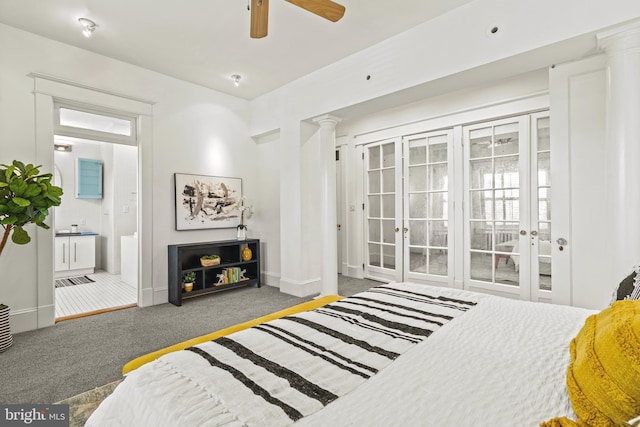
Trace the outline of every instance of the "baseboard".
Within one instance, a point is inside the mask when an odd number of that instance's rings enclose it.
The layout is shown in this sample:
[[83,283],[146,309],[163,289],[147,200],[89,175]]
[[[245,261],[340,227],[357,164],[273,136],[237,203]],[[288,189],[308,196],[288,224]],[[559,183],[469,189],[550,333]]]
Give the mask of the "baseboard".
[[[343,268],[343,274],[346,276],[355,278],[360,279],[364,279],[364,272],[362,268],[362,266],[358,266],[350,265],[347,264],[345,268]],[[345,275],[344,272],[348,272]]]
[[19,310],[14,310],[10,308],[10,315],[9,317],[11,333],[14,334],[27,331],[34,330],[38,328],[38,312],[36,308],[25,309]]
[[268,272],[263,271],[262,273],[261,271],[261,285],[264,285],[279,288],[280,286],[280,273]]
[[[153,296],[153,305],[161,304],[169,302],[168,301],[168,287],[163,287],[165,288],[153,288],[149,290],[153,293],[152,298]],[[143,290],[143,298],[145,297],[144,292],[146,290]]]
[[346,272],[348,272],[349,267],[347,262],[342,262],[340,265],[340,273],[344,275],[347,275]]
[[37,313],[38,323],[38,328],[42,328],[51,326],[55,324],[55,307],[54,303],[49,305],[43,306],[38,307]]
[[[155,289],[151,288],[143,288],[140,290],[138,290],[138,307],[146,307],[161,303],[160,300],[156,301],[154,300],[155,294]],[[167,288],[164,289],[165,297],[168,301],[168,295],[166,295],[167,291]],[[160,295],[157,296],[160,298]]]
[[289,279],[282,279],[281,277],[279,284],[279,288],[281,292],[300,297],[305,297],[319,294],[321,289],[321,282],[320,278],[307,281],[296,281]]

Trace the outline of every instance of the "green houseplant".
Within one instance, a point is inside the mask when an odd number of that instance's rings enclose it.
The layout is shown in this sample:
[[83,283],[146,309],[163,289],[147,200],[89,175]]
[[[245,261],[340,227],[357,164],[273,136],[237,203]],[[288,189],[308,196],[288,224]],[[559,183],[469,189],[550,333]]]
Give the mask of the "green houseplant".
[[183,288],[184,288],[186,292],[188,292],[192,291],[196,278],[196,276],[195,272],[188,272],[183,275],[183,281],[182,279],[183,284]]
[[[49,226],[44,223],[51,207],[60,205],[62,192],[61,188],[51,184],[52,174],[40,174],[39,167],[14,160],[11,165],[0,164],[0,224],[3,230],[2,237],[0,241],[0,256],[2,253],[10,236],[14,243],[23,245],[30,242],[31,238],[24,226],[33,224],[49,230]],[[5,330],[10,331],[9,324],[9,306],[0,303],[0,331]],[[7,332],[8,337],[0,336],[0,351],[6,350],[12,343],[11,332]]]

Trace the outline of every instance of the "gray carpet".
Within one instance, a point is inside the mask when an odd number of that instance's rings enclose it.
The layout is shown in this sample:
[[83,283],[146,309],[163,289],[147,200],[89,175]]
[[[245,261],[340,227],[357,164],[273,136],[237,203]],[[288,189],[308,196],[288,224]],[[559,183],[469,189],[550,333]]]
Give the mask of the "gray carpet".
[[[51,327],[14,335],[14,346],[0,355],[0,362],[3,368],[0,384],[0,403],[53,403],[120,379],[122,366],[127,362],[139,356],[173,344],[264,315],[309,300],[281,293],[277,288],[263,286],[262,288],[248,287],[187,300],[179,307],[167,304],[144,308],[134,308],[61,322]],[[377,286],[378,282],[339,277],[339,293],[346,296]]]

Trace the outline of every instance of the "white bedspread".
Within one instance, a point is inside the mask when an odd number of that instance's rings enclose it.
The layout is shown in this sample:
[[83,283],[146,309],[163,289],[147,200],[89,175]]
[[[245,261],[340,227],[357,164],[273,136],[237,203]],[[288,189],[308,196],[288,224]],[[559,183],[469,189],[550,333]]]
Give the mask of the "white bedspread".
[[[565,381],[569,343],[592,311],[570,307],[509,300],[475,293],[411,284],[391,284],[399,288],[424,292],[425,288],[432,294],[477,301],[477,306],[462,315],[455,317],[422,342],[406,348],[394,361],[384,365],[379,372],[342,396],[293,424],[297,427],[323,426],[537,426],[540,422],[555,416],[573,416],[567,396]],[[87,426],[174,426],[174,419],[180,419],[180,426],[221,425],[244,425],[223,406],[212,404],[218,398],[207,390],[184,387],[193,378],[198,378],[198,366],[202,361],[194,358],[192,352],[179,352],[170,354],[133,372],[99,408],[88,421]],[[246,399],[252,399],[252,392],[247,392]],[[179,400],[171,393],[180,393]],[[203,390],[208,398],[202,400]]]

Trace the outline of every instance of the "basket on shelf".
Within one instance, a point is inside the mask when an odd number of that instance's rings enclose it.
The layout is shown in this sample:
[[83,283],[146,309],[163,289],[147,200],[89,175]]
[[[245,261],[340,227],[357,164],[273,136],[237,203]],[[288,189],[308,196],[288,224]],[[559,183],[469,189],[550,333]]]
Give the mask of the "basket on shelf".
[[201,265],[204,267],[209,267],[217,265],[219,265],[221,261],[220,257],[217,255],[207,255],[200,258]]

